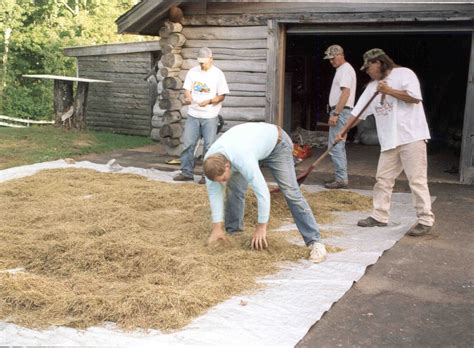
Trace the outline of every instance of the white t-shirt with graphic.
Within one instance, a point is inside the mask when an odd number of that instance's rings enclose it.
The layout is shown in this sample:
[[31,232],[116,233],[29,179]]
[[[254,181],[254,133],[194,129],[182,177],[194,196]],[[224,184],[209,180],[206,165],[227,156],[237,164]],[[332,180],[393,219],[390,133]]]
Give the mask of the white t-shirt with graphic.
[[345,106],[353,107],[354,105],[356,89],[356,85],[357,83],[355,70],[353,68],[347,61],[337,68],[332,84],[329,96],[329,105],[334,108],[339,101],[340,97],[342,93],[341,88],[350,88],[350,94]]
[[[422,98],[419,80],[414,72],[407,68],[401,67],[393,68],[388,76],[384,79],[390,88],[405,91],[413,98],[420,100],[420,103],[408,103],[389,95],[384,96],[380,94],[373,100],[371,104],[359,118],[364,119],[369,115],[374,114],[378,136],[382,152],[406,144],[420,140],[430,139],[430,135],[422,102]],[[378,81],[371,81],[367,86],[351,113],[353,116],[357,116],[376,91]]]
[[224,74],[220,69],[213,65],[206,71],[202,70],[200,66],[193,67],[188,72],[186,76],[183,88],[191,92],[192,98],[192,102],[188,109],[188,115],[198,118],[210,118],[217,117],[222,106],[222,103],[214,104],[209,104],[204,107],[200,107],[198,104],[203,101],[222,95],[230,93],[228,87]]

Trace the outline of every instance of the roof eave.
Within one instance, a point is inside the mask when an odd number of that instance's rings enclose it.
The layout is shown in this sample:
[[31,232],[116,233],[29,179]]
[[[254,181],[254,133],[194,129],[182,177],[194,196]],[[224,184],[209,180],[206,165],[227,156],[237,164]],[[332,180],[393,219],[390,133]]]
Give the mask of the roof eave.
[[156,34],[156,32],[153,28],[153,24],[159,22],[165,18],[170,7],[179,5],[182,1],[172,0],[163,0],[159,1],[153,0],[143,0],[128,11],[118,18],[115,22],[117,25],[117,32],[121,34]]

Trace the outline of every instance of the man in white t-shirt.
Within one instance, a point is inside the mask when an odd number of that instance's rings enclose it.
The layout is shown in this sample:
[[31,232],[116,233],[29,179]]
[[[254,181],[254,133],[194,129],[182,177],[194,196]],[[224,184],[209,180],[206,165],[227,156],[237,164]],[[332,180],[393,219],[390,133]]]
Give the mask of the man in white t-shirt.
[[329,118],[328,122],[329,126],[328,147],[333,146],[329,153],[331,157],[335,171],[335,179],[325,183],[325,188],[332,189],[348,188],[347,160],[345,145],[345,141],[343,140],[335,144],[335,137],[345,125],[347,120],[354,105],[356,89],[356,74],[354,69],[345,59],[343,48],[338,45],[331,45],[325,52],[325,57],[336,70],[332,84],[329,97]]
[[[425,114],[422,103],[422,98],[419,80],[414,72],[407,68],[396,65],[393,61],[382,49],[374,48],[364,53],[364,63],[362,68],[373,80],[369,83],[352,111],[352,115],[358,115],[375,93],[379,93],[362,114],[360,119],[365,119],[367,115],[374,114],[381,148],[373,196],[373,211],[369,217],[359,221],[358,225],[363,227],[386,226],[388,222],[392,191],[396,178],[404,171],[408,179],[413,196],[418,221],[407,233],[412,236],[420,236],[429,232],[434,224],[434,215],[431,209],[431,203],[427,180],[427,159],[426,142],[430,136]],[[354,120],[350,119],[347,126],[337,135],[336,140],[340,141]]]
[[[183,150],[181,154],[181,173],[174,177],[174,181],[193,181],[194,161],[194,151],[198,141],[202,135],[204,142],[203,156],[216,139],[218,120],[218,115],[222,106],[222,102],[229,91],[225,76],[221,70],[213,65],[212,51],[208,47],[204,47],[199,50],[197,59],[200,65],[190,69],[187,73],[183,87],[185,91],[184,95],[185,103],[189,104],[188,113],[183,136]],[[205,179],[203,175],[198,183],[205,184]]]

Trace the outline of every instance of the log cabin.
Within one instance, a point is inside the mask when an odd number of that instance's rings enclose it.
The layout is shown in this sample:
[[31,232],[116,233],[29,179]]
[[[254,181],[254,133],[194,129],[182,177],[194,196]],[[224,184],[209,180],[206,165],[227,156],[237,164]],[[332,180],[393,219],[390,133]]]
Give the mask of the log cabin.
[[[159,40],[138,42],[74,47],[64,48],[64,55],[77,58],[77,64],[78,76],[110,81],[110,84],[91,84],[88,90],[86,120],[87,128],[91,130],[103,131],[142,136],[150,136],[153,129],[151,119],[157,98],[157,87],[158,81],[156,77],[157,63],[161,55],[161,49]],[[160,112],[155,109],[157,116]]]
[[[459,182],[469,184],[474,183],[474,39],[474,5],[472,1],[401,1],[397,3],[371,0],[335,1],[327,0],[303,1],[200,1],[142,0],[116,20],[118,32],[160,36],[160,56],[156,55],[158,70],[158,96],[153,109],[150,136],[166,144],[169,154],[179,155],[186,109],[182,102],[182,84],[188,70],[197,64],[196,53],[200,47],[207,46],[213,50],[215,64],[225,73],[231,93],[225,99],[222,114],[228,128],[239,123],[264,121],[280,125],[289,132],[299,127],[310,130],[324,129],[327,125],[326,104],[334,70],[322,59],[324,50],[330,45],[336,43],[344,47],[347,60],[357,69],[362,63],[362,55],[366,50],[376,47],[383,48],[398,64],[414,69],[422,85],[425,107],[432,136],[429,150],[434,151],[449,147],[459,164]],[[369,78],[358,72],[358,97]]]

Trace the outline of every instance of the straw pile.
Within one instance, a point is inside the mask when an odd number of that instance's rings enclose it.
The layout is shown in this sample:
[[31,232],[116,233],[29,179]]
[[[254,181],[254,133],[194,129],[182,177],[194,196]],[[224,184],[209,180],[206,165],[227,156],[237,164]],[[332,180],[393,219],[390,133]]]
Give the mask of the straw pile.
[[[256,252],[249,249],[256,204],[255,199],[249,198],[246,213],[246,232],[231,239],[231,245],[205,246],[210,229],[210,214],[205,187],[196,185],[176,185],[148,180],[139,176],[123,174],[103,174],[88,170],[67,169],[43,171],[33,176],[0,184],[0,299],[0,319],[29,327],[40,328],[56,325],[84,328],[110,321],[125,329],[156,328],[166,331],[181,328],[212,306],[236,294],[257,288],[256,278],[276,272],[283,261],[295,261],[308,256],[309,249],[288,242],[284,233],[270,232],[268,237],[270,246],[266,251]],[[327,212],[355,206],[336,196],[336,206],[325,201],[327,193],[306,195],[316,211]],[[274,197],[271,226],[277,226],[290,215],[282,197]],[[3,271],[20,267],[25,271],[13,274]],[[351,195],[352,204],[367,198]]]

